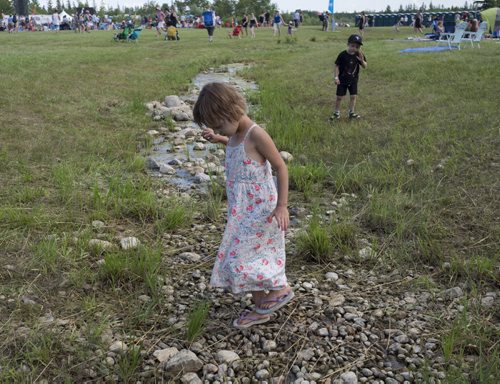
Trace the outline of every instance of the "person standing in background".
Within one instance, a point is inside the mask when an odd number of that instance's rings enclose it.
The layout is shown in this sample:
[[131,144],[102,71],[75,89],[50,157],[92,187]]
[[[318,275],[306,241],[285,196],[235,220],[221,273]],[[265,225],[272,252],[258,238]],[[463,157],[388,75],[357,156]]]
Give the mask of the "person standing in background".
[[294,14],[294,22],[295,28],[298,28],[300,24],[300,14],[298,10],[296,10],[296,12]]

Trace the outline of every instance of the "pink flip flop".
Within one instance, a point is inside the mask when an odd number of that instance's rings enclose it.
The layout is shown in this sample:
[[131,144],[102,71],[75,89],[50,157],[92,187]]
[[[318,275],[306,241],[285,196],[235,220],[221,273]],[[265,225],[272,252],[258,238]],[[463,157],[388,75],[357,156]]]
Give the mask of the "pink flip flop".
[[258,314],[270,314],[275,312],[284,306],[291,301],[294,297],[294,293],[292,289],[290,291],[277,297],[277,298],[262,301],[262,304],[269,303],[277,303],[272,306],[268,308],[262,308],[256,307],[255,310]]
[[[234,320],[233,322],[233,326],[238,329],[247,329],[254,325],[262,324],[268,322],[271,318],[271,316],[262,317],[258,317],[254,315],[249,315],[254,311],[246,309],[248,310],[243,311],[239,318]],[[247,321],[245,324],[241,324],[242,319]]]

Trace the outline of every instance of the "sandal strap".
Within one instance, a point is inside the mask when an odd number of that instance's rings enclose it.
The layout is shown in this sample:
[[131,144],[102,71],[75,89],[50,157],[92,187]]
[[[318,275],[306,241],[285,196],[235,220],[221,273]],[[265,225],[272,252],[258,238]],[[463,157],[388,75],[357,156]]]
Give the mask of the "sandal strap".
[[261,304],[268,303],[280,303],[284,301],[291,293],[291,291],[287,292],[289,293],[283,294],[279,296],[274,299],[265,300],[261,302]]

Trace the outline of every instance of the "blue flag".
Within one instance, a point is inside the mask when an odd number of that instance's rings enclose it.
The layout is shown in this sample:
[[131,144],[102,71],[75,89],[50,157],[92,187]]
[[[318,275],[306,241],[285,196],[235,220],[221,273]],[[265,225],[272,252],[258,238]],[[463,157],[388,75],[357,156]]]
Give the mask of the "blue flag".
[[334,13],[334,0],[329,0],[329,7],[328,9],[330,13]]

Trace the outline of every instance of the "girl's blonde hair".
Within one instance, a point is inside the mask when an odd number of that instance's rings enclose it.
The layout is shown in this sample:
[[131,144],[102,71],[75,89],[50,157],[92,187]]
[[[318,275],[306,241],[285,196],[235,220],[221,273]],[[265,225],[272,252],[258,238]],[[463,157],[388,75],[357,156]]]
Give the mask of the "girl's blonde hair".
[[202,89],[194,106],[193,113],[195,122],[200,126],[204,125],[208,127],[216,127],[225,121],[234,122],[238,121],[247,112],[247,105],[242,95],[233,87],[227,84],[214,82],[206,85]]

